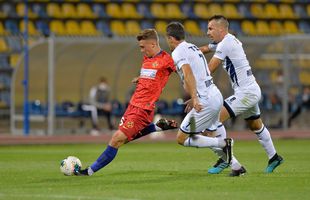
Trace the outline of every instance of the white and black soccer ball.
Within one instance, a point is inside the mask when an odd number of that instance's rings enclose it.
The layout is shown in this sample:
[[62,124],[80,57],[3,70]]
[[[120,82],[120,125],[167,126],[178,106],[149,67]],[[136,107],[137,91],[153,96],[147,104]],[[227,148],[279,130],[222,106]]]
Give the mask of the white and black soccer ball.
[[60,166],[60,170],[64,175],[69,176],[73,175],[74,173],[74,169],[80,168],[82,167],[82,163],[81,162],[77,157],[73,156],[68,156],[68,157],[62,160]]

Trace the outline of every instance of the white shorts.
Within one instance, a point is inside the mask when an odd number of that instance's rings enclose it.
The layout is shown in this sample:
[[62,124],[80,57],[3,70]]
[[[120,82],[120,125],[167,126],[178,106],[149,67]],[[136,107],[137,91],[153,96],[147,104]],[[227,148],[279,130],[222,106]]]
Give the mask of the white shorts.
[[260,118],[259,99],[260,101],[261,95],[261,91],[259,86],[256,83],[244,89],[239,89],[235,91],[235,94],[227,98],[224,102],[224,106],[227,110],[229,113],[231,117],[235,117],[241,115],[245,120],[256,119]]
[[223,104],[223,98],[219,90],[215,90],[208,98],[199,97],[199,102],[203,105],[203,109],[199,112],[195,112],[197,111],[193,108],[186,116],[183,120],[180,126],[180,130],[185,133],[192,134],[197,134],[205,131],[206,130],[211,131],[215,131],[217,128],[219,121],[219,115],[221,108]]

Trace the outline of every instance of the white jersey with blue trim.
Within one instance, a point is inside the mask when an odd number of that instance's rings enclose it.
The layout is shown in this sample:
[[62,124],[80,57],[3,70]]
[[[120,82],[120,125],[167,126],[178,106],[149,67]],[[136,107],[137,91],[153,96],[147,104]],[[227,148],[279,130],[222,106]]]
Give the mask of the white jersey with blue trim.
[[221,42],[218,43],[214,56],[215,57],[223,61],[223,66],[226,71],[230,77],[231,83],[234,90],[238,90],[238,88],[243,88],[256,83],[255,77],[253,75],[248,61],[241,42],[233,35],[228,33]]
[[181,69],[183,65],[188,64],[190,65],[192,71],[195,78],[196,82],[197,95],[201,97],[208,96],[212,93],[214,89],[217,90],[217,87],[213,84],[213,80],[209,70],[207,62],[205,57],[203,54],[196,45],[183,41],[176,47],[172,53],[172,57],[177,67],[177,71],[183,83],[184,77],[182,69]]

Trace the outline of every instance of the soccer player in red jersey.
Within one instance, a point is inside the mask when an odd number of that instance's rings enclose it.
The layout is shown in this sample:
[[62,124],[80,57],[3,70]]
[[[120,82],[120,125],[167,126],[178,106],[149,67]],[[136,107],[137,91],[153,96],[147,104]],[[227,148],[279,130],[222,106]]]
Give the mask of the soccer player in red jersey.
[[140,49],[144,56],[139,78],[138,77],[136,89],[130,101],[129,105],[120,122],[119,129],[115,132],[110,140],[108,145],[104,152],[99,157],[91,166],[85,169],[75,169],[75,175],[90,175],[104,167],[114,159],[117,153],[119,147],[128,142],[153,132],[161,129],[152,123],[154,115],[155,103],[158,99],[169,78],[170,74],[175,71],[174,61],[168,53],[162,50],[159,45],[159,39],[157,33],[154,29],[144,29],[137,37]]

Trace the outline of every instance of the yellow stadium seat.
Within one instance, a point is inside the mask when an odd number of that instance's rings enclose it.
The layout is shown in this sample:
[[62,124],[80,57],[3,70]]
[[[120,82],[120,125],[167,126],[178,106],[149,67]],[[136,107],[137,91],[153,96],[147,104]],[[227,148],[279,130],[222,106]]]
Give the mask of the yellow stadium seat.
[[141,30],[140,26],[137,21],[131,20],[129,21],[127,21],[125,25],[127,31],[127,35],[134,36],[138,35],[139,34]]
[[21,55],[17,53],[18,54],[11,54],[10,57],[10,65],[13,67],[17,66],[19,60]]
[[192,20],[186,20],[184,23],[185,30],[190,34],[194,36],[202,36],[203,34],[203,33],[200,29],[197,23],[198,22],[196,22]]
[[58,4],[54,3],[48,3],[47,6],[47,12],[49,17],[60,18],[64,17],[62,16],[62,12]]
[[242,20],[241,27],[243,32],[248,35],[256,35],[256,30],[255,26],[253,22],[248,20],[244,20],[243,22]]
[[179,6],[178,5],[173,3],[170,3],[166,5],[166,15],[168,18],[181,19],[185,18],[185,17],[181,11]]
[[[39,33],[35,27],[35,26],[32,21],[28,21],[28,34],[31,35],[38,35]],[[21,21],[20,24],[19,28],[21,32],[24,32],[25,30],[25,25],[24,21]]]
[[283,24],[284,29],[285,33],[290,34],[297,34],[301,33],[298,28],[295,22],[293,21],[285,21]]
[[292,5],[285,4],[281,4],[280,3],[279,8],[280,16],[281,14],[282,18],[286,18],[293,19],[297,18],[297,14],[296,16],[295,14],[291,6]]
[[250,9],[253,16],[259,18],[266,18],[266,14],[264,8],[262,4],[254,3],[250,5]]
[[137,12],[135,5],[134,7],[134,4],[127,3],[123,3],[122,6],[122,12],[124,17],[127,18],[139,19],[143,17]]
[[270,32],[270,30],[269,26],[267,22],[262,20],[258,20],[256,23],[256,31],[257,35],[268,35],[272,34]]
[[101,34],[99,31],[98,32],[94,24],[90,21],[82,21],[81,24],[81,33],[82,35],[97,36]]
[[273,35],[280,35],[283,33],[283,29],[284,30],[282,25],[280,21],[274,20],[270,22],[270,33]]
[[310,4],[308,4],[307,7],[307,14],[310,18]]
[[238,11],[235,5],[233,4],[232,4],[227,3],[223,5],[223,12],[226,17],[232,19],[237,19],[241,18],[241,16]]
[[[178,3],[185,1],[183,0],[169,0],[169,2],[177,2],[175,3],[180,2]],[[167,2],[167,0],[152,0],[155,2]]]
[[89,18],[93,19],[99,17],[95,15],[92,11],[88,4],[82,3],[81,3],[77,5],[77,11],[78,17],[83,18]]
[[111,31],[115,34],[119,36],[125,36],[126,34],[126,30],[125,26],[123,22],[118,20],[115,20],[111,21],[111,26],[110,24],[111,30]]
[[166,30],[167,22],[159,20],[160,21],[156,21],[155,24],[155,29],[157,30],[158,34],[165,35],[166,35]]
[[74,5],[70,3],[66,3],[62,4],[62,7],[63,17],[68,18],[74,18],[78,17],[76,10]]
[[0,38],[0,52],[2,53],[10,51],[9,50],[8,45],[7,45],[5,40],[2,38]]
[[65,27],[62,21],[58,20],[54,20],[50,22],[50,31],[57,35],[65,35],[66,33]]
[[299,78],[301,83],[304,85],[310,85],[310,73],[308,72],[303,72],[299,74]]
[[221,6],[220,5],[220,4],[211,3],[208,7],[209,13],[211,16],[216,15],[222,15],[224,14]]
[[[25,16],[25,4],[23,3],[18,3],[16,6],[16,11],[18,15],[18,16],[22,17]],[[28,6],[28,17],[30,18],[34,18],[38,17],[37,14],[33,13],[30,6]]]
[[152,15],[156,17],[157,18],[166,18],[167,16],[167,14],[163,4],[153,3],[150,8]]
[[195,15],[196,15],[201,18],[204,19],[208,19],[210,16],[210,14],[205,4],[199,3],[195,4],[194,5],[194,11]]
[[109,3],[108,5],[107,3],[106,10],[108,15],[115,18],[123,18],[123,15],[121,9],[119,5],[114,3]]
[[65,26],[66,32],[68,35],[80,35],[81,33],[80,27],[78,23],[76,22],[78,21],[73,20],[69,20],[65,22]]
[[283,17],[279,14],[279,11],[277,5],[268,3],[265,6],[265,12],[264,14],[269,18],[275,18],[275,19]]
[[5,29],[2,22],[0,20],[0,35],[6,35],[8,33]]

